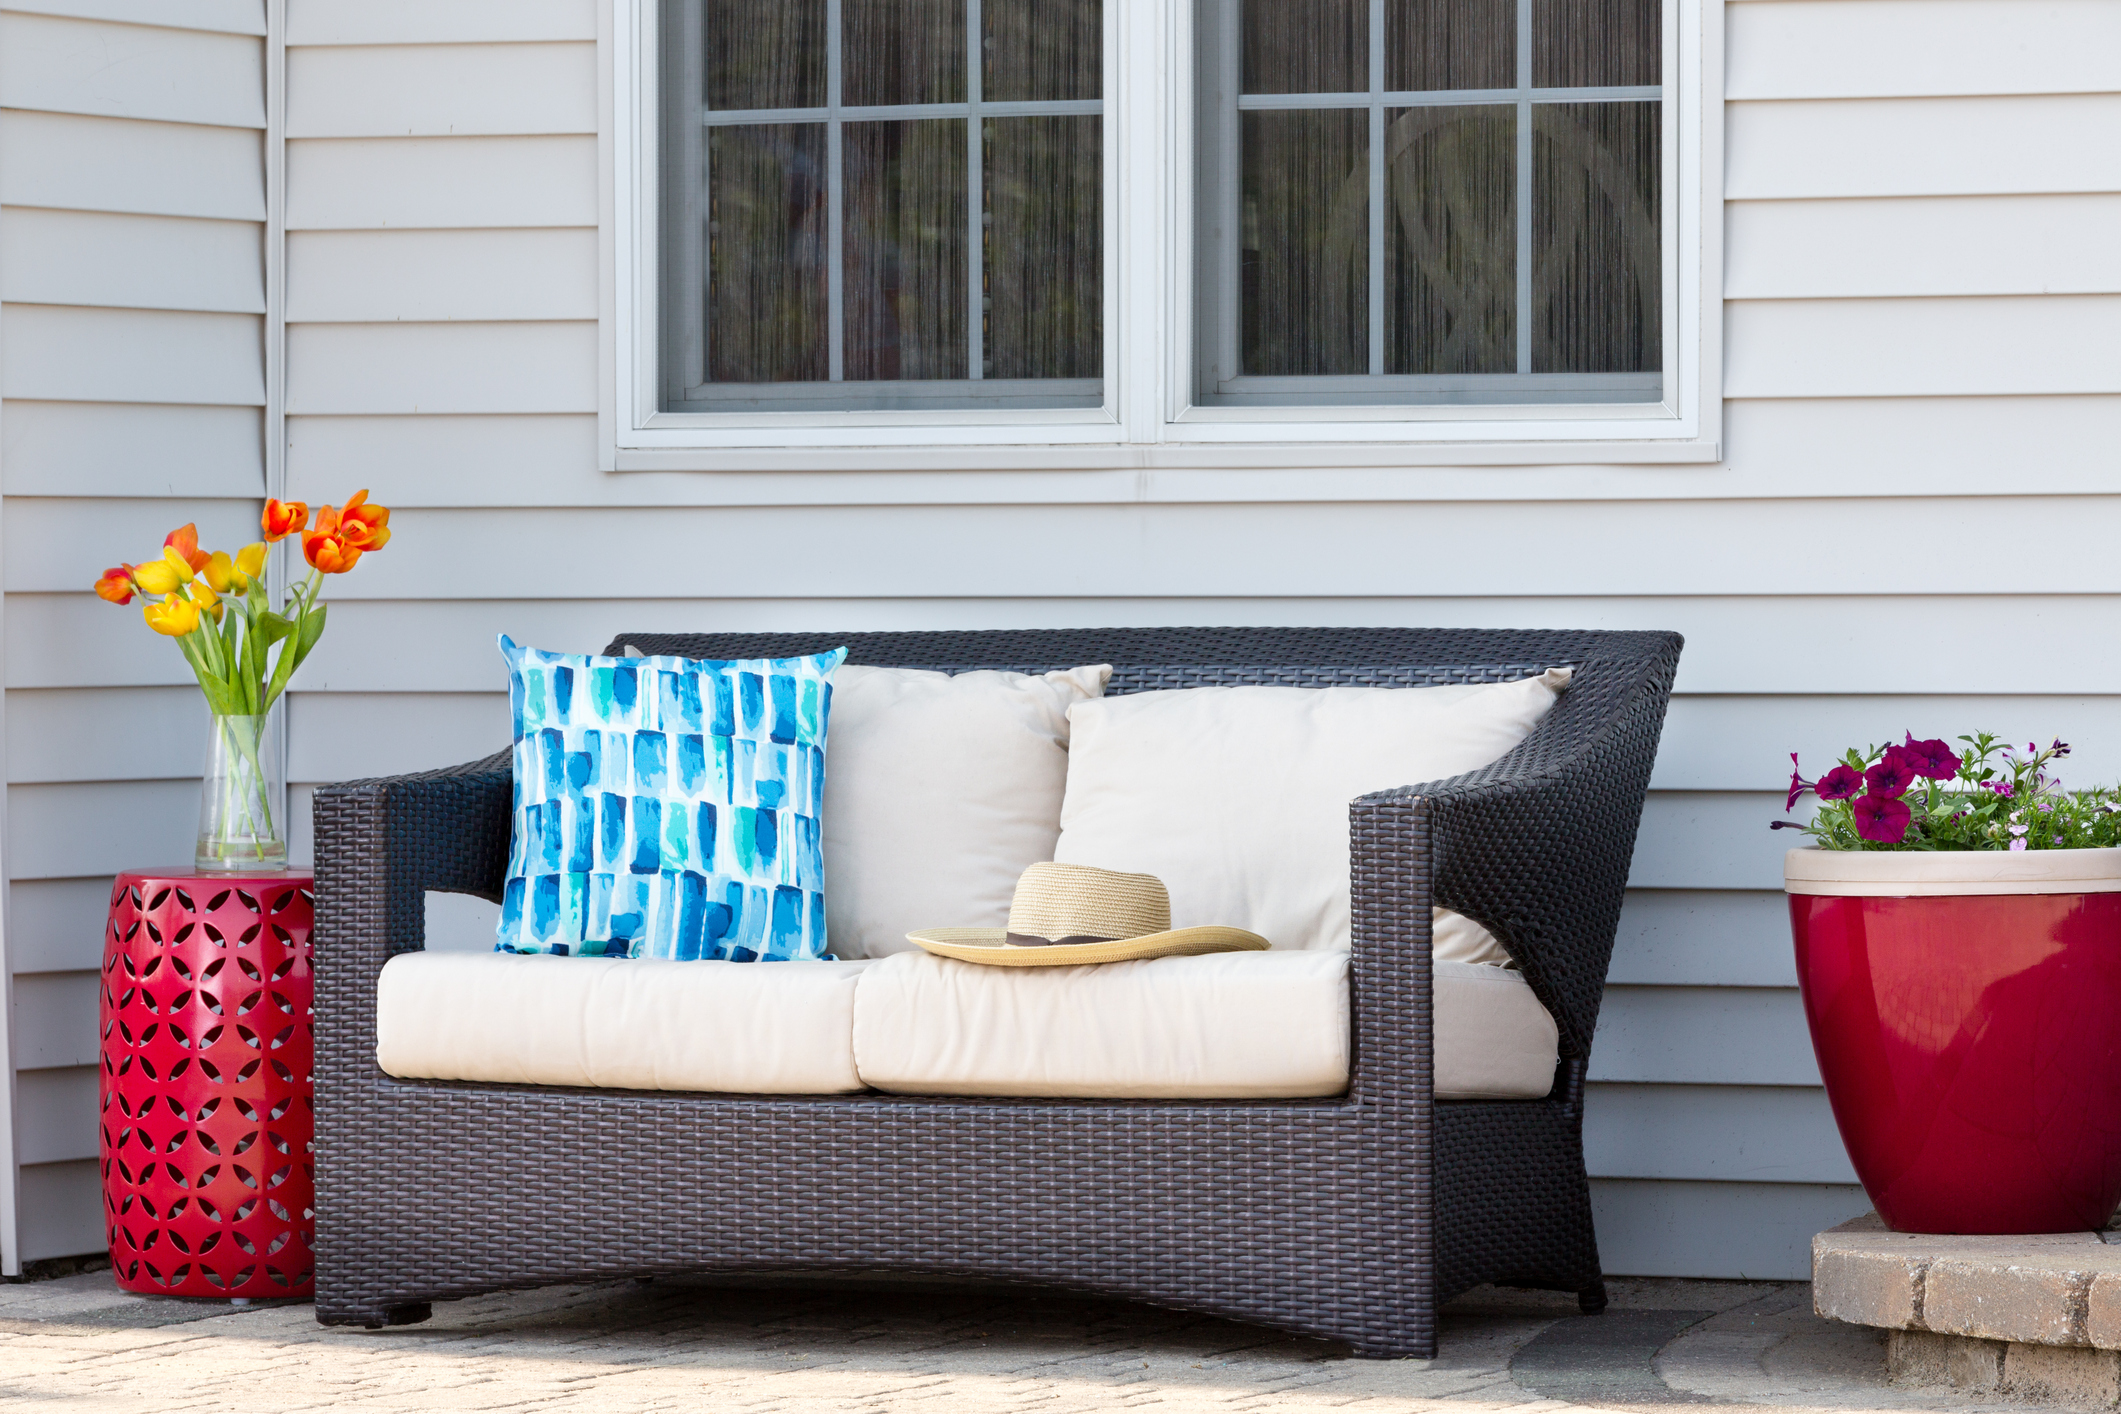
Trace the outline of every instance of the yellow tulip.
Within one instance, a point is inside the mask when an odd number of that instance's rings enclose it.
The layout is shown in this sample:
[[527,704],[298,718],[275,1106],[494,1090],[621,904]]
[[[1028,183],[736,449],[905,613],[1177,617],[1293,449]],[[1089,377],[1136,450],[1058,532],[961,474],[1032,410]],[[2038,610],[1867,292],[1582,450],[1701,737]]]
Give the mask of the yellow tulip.
[[166,549],[162,558],[148,561],[136,567],[133,577],[138,588],[149,594],[165,595],[173,593],[192,578],[191,568],[181,555]]
[[211,615],[217,623],[223,614],[220,598],[210,584],[202,580],[193,582],[188,588],[187,592],[200,611]]
[[250,575],[244,571],[240,564],[223,551],[217,551],[212,553],[200,574],[213,591],[222,594],[232,593],[239,594],[247,593],[250,587]]
[[245,575],[254,579],[263,575],[266,564],[268,546],[261,541],[247,546],[235,556],[235,566]]
[[147,625],[157,633],[173,637],[182,636],[193,631],[199,623],[199,607],[192,602],[180,597],[170,597],[157,602],[143,603],[143,614]]

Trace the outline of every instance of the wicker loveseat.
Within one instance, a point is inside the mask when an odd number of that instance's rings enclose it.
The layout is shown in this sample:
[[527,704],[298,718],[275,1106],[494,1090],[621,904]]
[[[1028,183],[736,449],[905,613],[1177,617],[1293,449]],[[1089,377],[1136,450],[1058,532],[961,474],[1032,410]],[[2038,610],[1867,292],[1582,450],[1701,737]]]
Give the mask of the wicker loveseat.
[[[317,1318],[326,1324],[389,1325],[424,1319],[433,1299],[568,1280],[699,1272],[915,1273],[1003,1279],[1133,1298],[1338,1339],[1367,1356],[1433,1355],[1438,1302],[1486,1280],[1575,1292],[1588,1312],[1605,1304],[1580,1138],[1585,1070],[1627,872],[1682,640],[1670,633],[1275,628],[820,634],[622,635],[609,649],[718,658],[801,655],[845,643],[855,664],[1031,671],[1112,662],[1111,694],[1213,684],[1412,686],[1515,679],[1568,663],[1575,682],[1529,738],[1497,763],[1455,779],[1382,791],[1352,803],[1354,1069],[1347,1095],[1324,1100],[1091,1102],[849,1095],[809,1098],[565,1089],[392,1079],[375,1063],[377,975],[391,955],[422,947],[425,890],[499,897],[508,853],[512,785],[507,753],[451,770],[330,786],[316,794]],[[1502,938],[1559,1028],[1561,1064],[1545,1100],[1436,1102],[1431,1095],[1430,920],[1432,901],[1470,915]]]

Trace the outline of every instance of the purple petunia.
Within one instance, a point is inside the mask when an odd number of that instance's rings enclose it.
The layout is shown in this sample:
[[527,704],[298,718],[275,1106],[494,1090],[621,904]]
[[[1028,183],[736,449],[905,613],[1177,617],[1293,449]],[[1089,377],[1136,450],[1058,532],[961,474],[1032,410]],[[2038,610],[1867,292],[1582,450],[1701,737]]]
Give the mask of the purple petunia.
[[1785,809],[1787,813],[1793,809],[1797,801],[1804,792],[1813,788],[1813,783],[1803,780],[1797,752],[1791,752],[1793,770],[1789,786]]
[[1941,738],[1918,741],[1909,733],[1901,750],[1917,775],[1934,780],[1952,779],[1961,768],[1962,760]]
[[1880,794],[1871,794],[1858,799],[1852,807],[1857,834],[1864,839],[1873,842],[1895,844],[1904,840],[1911,818],[1911,809],[1903,800]]
[[1905,793],[1917,778],[1918,774],[1908,753],[1902,747],[1888,747],[1880,761],[1865,772],[1865,780],[1873,794],[1888,797],[1897,797]]
[[1820,778],[1815,788],[1821,801],[1838,801],[1852,798],[1865,792],[1866,784],[1864,774],[1845,764],[1837,766]]

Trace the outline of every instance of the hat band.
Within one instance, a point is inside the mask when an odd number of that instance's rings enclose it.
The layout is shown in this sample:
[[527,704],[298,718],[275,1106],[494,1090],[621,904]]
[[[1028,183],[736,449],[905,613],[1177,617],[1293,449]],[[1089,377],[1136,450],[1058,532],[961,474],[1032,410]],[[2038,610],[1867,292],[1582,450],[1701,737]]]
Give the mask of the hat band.
[[1093,935],[1069,935],[1054,939],[1010,931],[1005,934],[1006,941],[1010,946],[1027,947],[1063,946],[1118,941],[1115,939]]

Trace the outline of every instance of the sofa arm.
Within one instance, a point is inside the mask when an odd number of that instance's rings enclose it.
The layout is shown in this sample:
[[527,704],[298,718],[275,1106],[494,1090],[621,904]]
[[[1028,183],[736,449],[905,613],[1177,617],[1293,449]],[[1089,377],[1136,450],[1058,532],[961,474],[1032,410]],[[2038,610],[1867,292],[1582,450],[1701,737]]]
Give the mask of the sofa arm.
[[314,795],[315,913],[313,940],[318,1081],[325,1083],[366,1075],[374,1066],[376,985],[381,969],[391,956],[423,946],[426,891],[465,892],[498,902],[505,882],[513,807],[511,753],[504,751],[483,760],[440,771],[324,786]]
[[[1574,683],[1528,738],[1495,763],[1453,779],[1367,794],[1351,806],[1351,849],[1358,1016],[1368,1020],[1362,988],[1391,989],[1416,966],[1424,999],[1427,991],[1428,908],[1433,904],[1459,911],[1497,934],[1558,1024],[1563,1058],[1586,1058],[1595,1026],[1647,790],[1680,648],[1678,635],[1670,635],[1667,650],[1648,661],[1579,663]],[[1358,1032],[1358,1047],[1373,1050],[1392,1041]]]

